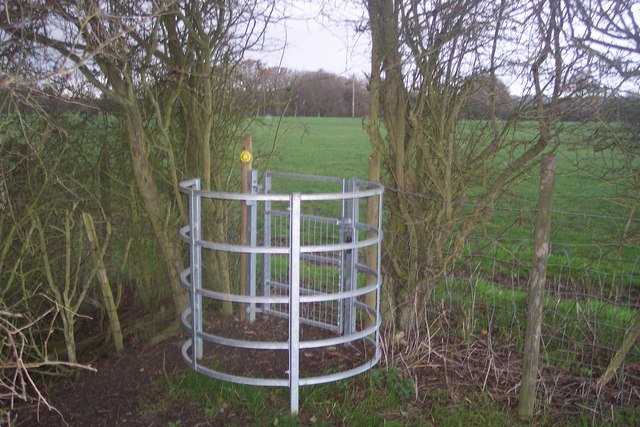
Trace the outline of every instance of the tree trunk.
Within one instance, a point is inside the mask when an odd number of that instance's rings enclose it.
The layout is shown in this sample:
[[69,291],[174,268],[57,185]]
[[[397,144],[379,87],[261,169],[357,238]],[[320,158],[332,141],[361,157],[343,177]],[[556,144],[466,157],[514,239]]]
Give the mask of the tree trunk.
[[518,414],[520,418],[531,418],[535,406],[540,342],[544,291],[546,276],[547,259],[549,254],[549,239],[551,224],[551,212],[554,184],[554,173],[556,165],[556,154],[549,154],[542,157],[541,177],[538,208],[535,230],[535,248],[533,260],[531,281],[528,300],[528,307],[527,322],[521,385],[519,399]]
[[[369,197],[367,201],[367,224],[372,227],[377,229],[379,224],[379,215],[377,197]],[[365,265],[373,271],[381,272],[378,266],[378,245],[371,245],[366,249]],[[380,156],[376,153],[372,153],[369,162],[369,168],[368,177],[369,181],[376,182],[380,181]],[[365,295],[365,303],[370,307],[376,308],[380,290],[377,292],[371,292]],[[368,315],[365,319],[365,327],[370,327],[375,323],[375,319]],[[366,286],[370,285],[376,282],[376,277],[371,275],[367,275]],[[369,232],[366,238],[376,238],[375,232]]]
[[[371,120],[367,129],[372,146],[372,163],[369,170],[369,174],[379,174],[382,161],[389,172],[389,185],[403,192],[407,187],[405,157],[406,111],[408,96],[404,88],[401,57],[399,49],[400,43],[396,12],[392,1],[384,0],[369,0],[368,7],[372,36],[372,72],[370,81],[371,101]],[[386,283],[390,298],[391,305],[386,307],[387,317],[393,320],[396,327],[406,329],[412,322],[407,316],[405,302],[409,301],[406,295],[415,289],[414,275],[408,274],[404,268],[397,265],[397,253],[390,255],[394,273],[388,276]],[[412,236],[404,231],[405,224],[398,212],[407,212],[407,207],[399,194],[389,196],[393,199],[390,204],[394,206],[389,226],[393,235],[404,236]],[[382,160],[382,150],[385,139],[381,134],[379,115],[383,116],[386,133],[386,145],[389,149]],[[410,266],[415,266],[415,259],[411,259],[411,252],[399,256]],[[377,162],[376,155],[381,156]],[[381,76],[384,69],[384,80]],[[389,243],[387,250],[393,244]]]
[[189,303],[188,295],[179,282],[179,275],[182,269],[182,262],[180,252],[177,246],[179,242],[176,236],[177,230],[169,229],[163,220],[163,212],[167,212],[161,200],[153,178],[153,171],[149,163],[147,148],[147,141],[140,113],[136,107],[135,95],[131,93],[129,100],[130,104],[124,104],[124,114],[127,126],[127,134],[132,161],[134,177],[147,214],[151,222],[154,233],[160,247],[169,274],[168,281],[173,299],[176,315],[179,316]]
[[65,346],[67,354],[67,360],[72,364],[78,363],[76,352],[76,348],[74,326],[74,314],[63,308],[62,312],[61,317],[63,325],[63,334],[65,341]]
[[[231,289],[230,260],[227,252],[207,250],[203,251],[202,258],[203,267],[212,289],[222,293],[228,294],[232,293]],[[207,230],[207,236],[223,241],[226,237],[226,230],[224,212],[224,202],[217,200],[215,201],[209,198],[202,198],[202,207],[203,229]],[[221,315],[229,316],[233,314],[233,303],[229,301],[219,301],[219,311]]]
[[[115,348],[117,353],[121,353],[124,351],[123,344],[123,340],[121,327],[116,307],[110,285],[103,256],[104,252],[100,247],[92,215],[83,211],[82,217],[95,261],[97,269],[97,277],[100,284],[101,292],[103,298],[103,302],[107,311],[113,338]],[[111,230],[108,222],[106,226],[109,234]]]
[[635,321],[627,332],[620,347],[610,362],[606,370],[598,380],[595,388],[600,389],[609,382],[620,368],[628,353],[635,343],[640,332],[640,315],[636,315]]
[[[382,60],[379,43],[374,43],[372,46],[371,76],[369,84],[369,89],[371,94],[370,109],[370,117],[369,122],[364,125],[366,131],[369,136],[372,152],[369,159],[368,170],[368,177],[369,181],[379,182],[381,178],[381,153],[384,142],[381,133],[381,126],[379,117],[380,113],[380,99],[381,83],[380,72],[382,64]],[[375,199],[369,198],[367,208],[367,224],[377,228],[379,220],[378,206]],[[378,268],[378,252],[377,247],[371,246],[367,249],[365,264],[374,271],[380,271]],[[365,303],[371,307],[375,307],[377,303],[377,293],[371,292],[365,296]],[[375,320],[368,316],[365,321],[365,326],[371,326]],[[368,276],[367,285],[372,284],[375,278]],[[370,2],[369,7],[370,18],[375,11],[370,10],[374,7]],[[375,21],[375,25],[379,25],[379,21]],[[370,234],[367,238],[374,237]]]

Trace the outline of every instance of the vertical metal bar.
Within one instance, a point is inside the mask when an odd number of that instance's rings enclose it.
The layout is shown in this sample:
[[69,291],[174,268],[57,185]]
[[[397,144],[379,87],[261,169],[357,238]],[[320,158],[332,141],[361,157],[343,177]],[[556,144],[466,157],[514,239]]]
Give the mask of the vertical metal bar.
[[[257,201],[252,201],[247,203],[248,213],[248,225],[249,245],[254,248],[257,246]],[[248,260],[247,271],[249,290],[249,296],[254,297],[256,296],[256,253],[250,253]],[[257,179],[257,170],[250,170],[249,173],[249,189],[251,194],[255,194],[258,192]],[[256,316],[256,302],[251,302],[249,306],[249,319],[252,324],[255,320]]]
[[[344,197],[342,197],[341,200],[341,209],[340,218],[344,219],[347,215],[347,212],[348,208],[346,204],[347,203]],[[346,193],[348,188],[347,187],[347,179],[342,177],[341,182],[341,190],[342,194]]]
[[[343,275],[344,277],[344,291],[350,291],[357,288],[357,274],[355,268],[357,257],[357,250],[349,249],[344,251]],[[346,200],[347,204],[344,232],[346,236],[346,242],[352,242],[357,241],[357,220],[358,200],[351,198]],[[343,302],[344,307],[343,311],[344,317],[343,334],[350,334],[354,332],[356,323],[355,302],[355,298],[346,298]],[[348,183],[348,191],[353,192],[356,188],[356,182],[352,178]]]
[[202,288],[202,283],[201,268],[202,264],[201,257],[201,212],[200,179],[194,179],[193,183],[189,196],[190,248],[191,274],[191,305],[192,327],[192,345],[194,370],[196,368],[197,360],[203,356],[203,343],[200,337],[202,330],[202,296],[200,292]]
[[[339,224],[339,244],[345,243],[348,238],[345,234],[344,226],[346,219],[346,213],[347,209],[345,203],[345,198],[341,197],[341,208]],[[343,292],[345,289],[345,251],[341,250],[340,252],[338,270],[338,292]],[[337,300],[338,308],[337,319],[335,323],[338,333],[343,334],[344,332],[344,305],[345,305],[343,300]],[[341,184],[341,191],[343,195],[347,190],[346,183],[346,179],[342,177]]]
[[[263,246],[266,248],[271,247],[271,229],[272,225],[271,218],[271,208],[272,202],[268,200],[264,202],[263,237]],[[263,296],[268,297],[271,293],[271,287],[270,283],[271,279],[271,254],[265,252],[263,260]],[[264,190],[265,194],[271,194],[271,177],[267,171],[264,180]],[[263,312],[266,312],[270,310],[270,304],[266,302],[263,306]]]
[[[375,321],[378,322],[378,320],[381,315],[381,290],[382,284],[381,269],[382,247],[383,236],[382,225],[383,193],[380,193],[378,201],[378,227],[377,234],[378,232],[377,253],[377,269],[376,267],[377,281],[378,285],[376,290],[377,294],[376,299],[376,317]],[[380,333],[380,329],[379,325],[376,329],[376,358],[381,357]]]
[[297,414],[299,409],[299,354],[300,300],[300,239],[301,207],[301,197],[300,193],[295,193],[290,196],[290,245],[289,249],[290,263],[289,320],[289,376],[290,396],[291,414]]
[[[346,292],[352,290],[352,276],[351,272],[352,258],[352,249],[343,249],[341,252],[341,270],[340,275],[342,278],[342,291]],[[346,298],[341,300],[340,301],[342,319],[338,322],[341,323],[340,333],[349,335],[352,318],[350,307],[351,298]],[[343,243],[351,243],[353,238],[351,231],[351,219],[347,217],[343,219],[342,227]],[[349,212],[350,208],[346,210]]]
[[[352,227],[352,242],[359,242],[358,226],[359,220],[359,210],[360,198],[355,198],[351,200],[351,210],[350,214]],[[359,254],[358,249],[352,249],[351,253],[349,271],[351,275],[351,290],[354,290],[358,288],[358,276],[356,266],[358,262]],[[356,329],[356,319],[357,315],[356,310],[356,298],[349,298],[349,308],[351,315],[349,327],[350,329],[350,333],[355,333]],[[359,190],[357,180],[353,178],[349,180],[349,192],[355,192]]]

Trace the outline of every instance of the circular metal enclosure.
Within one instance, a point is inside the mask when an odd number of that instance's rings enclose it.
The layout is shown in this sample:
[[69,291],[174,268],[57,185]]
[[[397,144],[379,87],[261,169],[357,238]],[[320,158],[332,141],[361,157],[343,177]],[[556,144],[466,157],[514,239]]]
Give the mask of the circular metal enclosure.
[[[380,291],[382,280],[380,269],[382,233],[381,229],[383,185],[361,180],[266,172],[262,186],[258,185],[256,171],[250,171],[251,192],[247,194],[206,191],[201,189],[199,178],[180,183],[180,190],[189,196],[189,224],[180,229],[180,237],[189,247],[189,266],[180,275],[181,284],[190,292],[191,304],[182,314],[182,324],[190,336],[182,346],[182,358],[193,370],[219,380],[251,385],[290,387],[291,413],[298,413],[299,387],[335,381],[356,375],[373,367],[380,360]],[[234,314],[225,316],[219,313],[225,310]]]

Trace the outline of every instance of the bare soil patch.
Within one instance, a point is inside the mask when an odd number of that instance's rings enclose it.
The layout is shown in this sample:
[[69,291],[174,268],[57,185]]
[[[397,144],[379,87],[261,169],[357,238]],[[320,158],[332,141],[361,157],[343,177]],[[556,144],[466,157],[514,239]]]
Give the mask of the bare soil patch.
[[[203,400],[193,402],[183,399],[167,399],[165,391],[157,385],[161,380],[174,378],[189,369],[182,360],[181,347],[187,336],[183,333],[176,333],[157,344],[129,348],[124,355],[105,358],[95,363],[96,373],[81,371],[76,380],[60,383],[46,394],[49,401],[59,412],[33,408],[18,414],[17,425],[90,425],[165,426],[171,421],[180,421],[180,425],[240,425],[259,422],[235,407],[215,416],[204,417]],[[392,360],[418,387],[417,399],[410,403],[412,419],[418,419],[432,407],[470,402],[479,396],[484,396],[497,404],[514,409],[517,404],[521,359],[521,355],[512,348],[492,342],[491,336],[472,337],[465,342],[456,342],[450,337],[437,335],[417,343],[394,344],[384,349],[385,357]],[[583,376],[567,373],[555,367],[542,365],[538,400],[552,420],[563,422],[587,410],[606,420],[607,412],[614,408],[640,405],[640,375],[631,369],[598,392],[593,387],[600,371]],[[237,375],[280,378],[286,376],[287,362],[286,351],[245,350],[239,352],[211,346],[206,350],[204,363]],[[356,346],[337,345],[321,350],[305,350],[300,357],[303,375],[320,375],[357,366],[368,359],[368,346],[360,343]],[[209,332],[229,337],[246,337],[258,341],[279,341],[287,337],[288,324],[285,319],[271,317],[258,319],[253,325],[235,318],[209,319],[207,326]],[[301,330],[302,340],[325,339],[336,335],[326,330],[305,326]],[[303,422],[315,414],[301,414]],[[434,398],[433,390],[437,390],[439,398]],[[444,403],[441,392],[446,394]]]
[[[182,359],[181,348],[187,337],[185,333],[175,333],[160,343],[128,349],[124,355],[116,355],[97,361],[94,365],[98,372],[79,371],[77,379],[60,383],[46,394],[49,402],[58,412],[35,408],[20,415],[16,421],[18,425],[32,425],[38,423],[42,425],[120,425],[137,426],[166,425],[171,421],[180,420],[181,425],[223,425],[229,422],[242,422],[247,420],[240,418],[234,421],[226,413],[224,418],[204,419],[201,402],[171,402],[167,405],[162,402],[163,397],[153,383],[164,378],[172,378],[188,368]],[[268,378],[286,378],[288,366],[287,350],[259,350],[235,349],[211,344],[205,347],[205,357],[200,363],[231,374]],[[303,375],[320,375],[352,368],[365,362],[370,356],[371,347],[359,341],[356,345],[338,345],[320,349],[306,349],[301,352],[300,364]],[[286,341],[288,337],[288,323],[286,319],[267,316],[257,318],[255,323],[241,321],[236,317],[207,319],[207,331],[221,336],[259,341]],[[335,333],[305,324],[301,329],[301,340],[319,340],[335,337]]]

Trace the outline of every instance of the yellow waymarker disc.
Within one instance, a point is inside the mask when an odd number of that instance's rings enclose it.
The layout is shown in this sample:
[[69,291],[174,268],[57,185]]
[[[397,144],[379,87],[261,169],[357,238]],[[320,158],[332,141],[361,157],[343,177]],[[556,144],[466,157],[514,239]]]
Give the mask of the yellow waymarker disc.
[[250,161],[251,161],[252,157],[251,153],[248,151],[245,150],[240,153],[240,159],[242,163],[246,163]]

